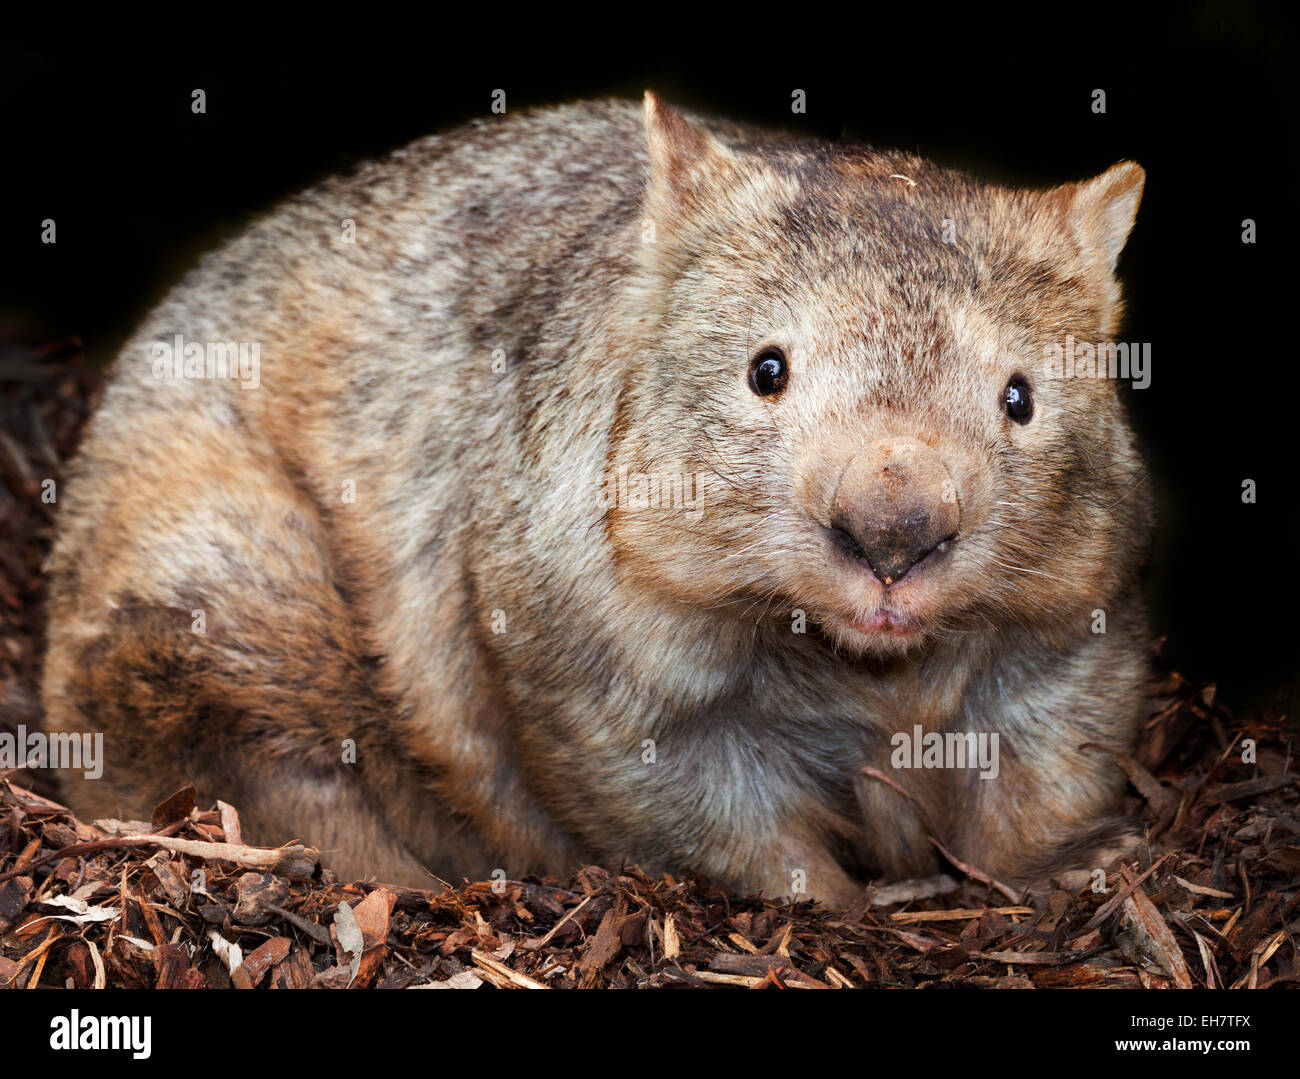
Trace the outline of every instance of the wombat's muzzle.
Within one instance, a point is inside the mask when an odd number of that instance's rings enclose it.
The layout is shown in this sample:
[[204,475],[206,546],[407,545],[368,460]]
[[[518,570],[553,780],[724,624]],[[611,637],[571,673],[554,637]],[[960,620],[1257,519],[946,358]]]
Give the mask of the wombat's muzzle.
[[956,537],[961,517],[954,483],[936,451],[915,439],[898,437],[876,442],[853,459],[844,472],[832,502],[830,524],[853,554],[866,564],[885,586],[895,583],[932,552]]

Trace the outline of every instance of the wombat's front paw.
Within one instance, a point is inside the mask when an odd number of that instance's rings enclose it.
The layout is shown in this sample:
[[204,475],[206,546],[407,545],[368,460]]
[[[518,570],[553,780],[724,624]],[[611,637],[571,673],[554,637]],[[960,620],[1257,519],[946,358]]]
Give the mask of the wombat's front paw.
[[753,888],[764,897],[783,901],[806,902],[811,900],[828,909],[845,911],[864,894],[866,885],[853,880],[827,854],[799,845],[793,845],[786,848],[776,863],[757,874]]
[[[1131,834],[1114,837],[1105,847],[1099,848],[1078,861],[1078,866],[1051,874],[1060,887],[1068,891],[1077,892],[1100,881],[1104,884],[1105,878],[1111,866],[1120,861],[1135,859],[1144,842],[1141,836]],[[1049,880],[1045,879],[1030,886],[1031,893],[1041,894],[1051,890]]]

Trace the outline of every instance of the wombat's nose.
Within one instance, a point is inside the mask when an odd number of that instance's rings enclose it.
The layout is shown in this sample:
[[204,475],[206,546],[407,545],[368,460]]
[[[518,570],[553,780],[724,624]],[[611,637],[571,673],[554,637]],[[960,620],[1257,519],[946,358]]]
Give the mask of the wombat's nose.
[[854,553],[866,562],[877,578],[886,585],[893,584],[930,553],[956,536],[961,518],[955,487],[938,454],[921,442],[906,438],[889,438],[870,447],[851,462],[842,477],[831,507],[831,527],[841,533]]

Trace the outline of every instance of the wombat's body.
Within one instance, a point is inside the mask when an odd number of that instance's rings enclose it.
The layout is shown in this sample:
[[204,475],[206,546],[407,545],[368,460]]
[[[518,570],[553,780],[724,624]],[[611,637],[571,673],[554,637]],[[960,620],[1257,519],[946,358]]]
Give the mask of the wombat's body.
[[[1045,193],[992,188],[904,155],[776,141],[714,126],[718,141],[649,98],[646,110],[616,101],[541,111],[426,140],[287,201],[193,271],[127,344],[61,503],[44,702],[52,730],[105,731],[105,777],[69,787],[72,806],[87,816],[138,815],[185,781],[239,806],[250,841],[308,840],[328,851],[340,872],[403,881],[569,870],[586,858],[705,873],[737,888],[789,895],[803,877],[811,895],[842,904],[867,877],[932,873],[935,835],[953,854],[1011,882],[1096,866],[1124,780],[1111,758],[1081,743],[1128,749],[1140,716],[1146,635],[1135,584],[1149,512],[1141,472],[1112,384],[1048,379],[1045,344],[1106,339],[1119,318],[1113,264],[1135,213],[1142,177],[1135,165]],[[155,342],[257,342],[261,385],[157,377]],[[970,768],[894,768],[895,735],[922,731],[999,734],[998,777]],[[697,503],[646,509],[627,495],[644,475],[701,477]],[[1009,418],[1003,398],[1013,374],[1033,388],[1032,419]],[[884,771],[910,798],[862,771]]]

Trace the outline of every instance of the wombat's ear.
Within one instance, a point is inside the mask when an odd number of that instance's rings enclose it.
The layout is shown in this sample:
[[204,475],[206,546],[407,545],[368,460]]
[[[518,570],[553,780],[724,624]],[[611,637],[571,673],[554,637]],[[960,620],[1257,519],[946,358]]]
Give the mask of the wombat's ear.
[[704,202],[711,188],[715,187],[727,173],[732,154],[710,135],[695,126],[663,102],[651,91],[646,91],[644,101],[646,134],[651,164],[650,201],[656,217],[663,219],[688,211]]
[[1085,256],[1104,263],[1107,271],[1113,272],[1134,222],[1144,187],[1145,171],[1134,162],[1127,161],[1115,165],[1096,178],[1056,190],[1068,201],[1067,215]]

